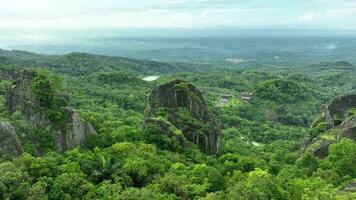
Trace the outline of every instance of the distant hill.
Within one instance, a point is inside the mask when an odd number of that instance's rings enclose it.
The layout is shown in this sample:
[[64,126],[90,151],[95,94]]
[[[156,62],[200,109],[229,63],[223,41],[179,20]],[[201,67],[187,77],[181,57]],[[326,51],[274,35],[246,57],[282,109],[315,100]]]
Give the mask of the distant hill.
[[356,66],[348,62],[344,61],[339,61],[337,62],[323,62],[316,64],[311,65],[310,67],[311,69],[324,70],[331,70],[329,69],[338,70],[352,70],[356,69]]
[[299,68],[308,74],[312,74],[318,79],[315,79],[325,87],[335,88],[334,91],[338,91],[342,90],[343,92],[338,94],[354,92],[356,89],[356,65],[350,63],[345,61],[339,61],[335,62],[323,62],[316,64],[310,65],[306,67]]
[[78,76],[79,75],[85,75],[97,72],[124,71],[139,74],[166,73],[170,73],[182,71],[194,71],[194,69],[178,65],[153,61],[120,57],[116,57],[97,55],[82,53],[71,53],[63,55],[46,55],[36,54],[24,51],[20,51],[16,50],[12,51],[0,50],[0,64],[7,65],[15,65],[23,67],[46,67],[63,74]]

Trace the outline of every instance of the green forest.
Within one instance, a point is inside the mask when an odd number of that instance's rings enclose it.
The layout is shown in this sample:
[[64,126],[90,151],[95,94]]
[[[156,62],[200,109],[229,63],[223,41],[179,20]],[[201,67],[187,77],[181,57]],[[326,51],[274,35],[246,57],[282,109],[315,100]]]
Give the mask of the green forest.
[[[298,200],[347,200],[356,199],[356,149],[355,137],[356,99],[356,65],[344,61],[326,62],[297,66],[243,67],[219,66],[218,62],[212,66],[206,66],[199,63],[166,63],[155,61],[77,53],[50,56],[20,51],[10,51],[0,50],[0,199],[9,200],[90,200],[94,199],[145,200]],[[156,76],[156,80],[148,81],[144,79],[148,76]]]

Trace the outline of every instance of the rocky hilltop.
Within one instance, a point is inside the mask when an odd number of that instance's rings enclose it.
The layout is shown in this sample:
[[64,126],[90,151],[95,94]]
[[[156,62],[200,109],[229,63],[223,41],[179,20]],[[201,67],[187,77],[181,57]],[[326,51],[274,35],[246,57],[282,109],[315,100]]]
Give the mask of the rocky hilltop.
[[159,127],[166,135],[176,138],[182,146],[188,146],[193,143],[199,146],[201,150],[208,154],[218,154],[220,142],[221,126],[209,110],[208,110],[207,105],[201,93],[194,85],[182,80],[174,80],[165,84],[157,86],[153,89],[152,93],[149,98],[149,107],[147,110],[144,125],[152,124]]
[[[82,144],[87,137],[92,134],[97,134],[91,124],[81,119],[79,115],[69,108],[65,107],[65,98],[54,89],[53,89],[50,81],[44,76],[39,74],[34,70],[20,70],[18,71],[10,69],[6,70],[2,69],[0,73],[0,78],[12,81],[5,95],[5,108],[8,113],[12,114],[16,112],[21,113],[28,126],[34,129],[46,129],[51,131],[55,146],[55,149],[60,152],[63,152]],[[22,148],[14,129],[13,129],[9,123],[4,123],[0,128],[1,137],[7,138],[6,142],[8,146],[14,146],[10,149],[2,143],[0,144],[0,148],[6,155],[17,155],[22,152]]]
[[356,141],[356,94],[349,94],[351,95],[339,96],[334,98],[327,102],[322,108],[322,113],[313,123],[310,128],[308,137],[305,144],[304,149],[306,151],[310,151],[316,156],[320,158],[325,158],[328,154],[328,148],[330,144],[340,141],[343,138],[348,138]]

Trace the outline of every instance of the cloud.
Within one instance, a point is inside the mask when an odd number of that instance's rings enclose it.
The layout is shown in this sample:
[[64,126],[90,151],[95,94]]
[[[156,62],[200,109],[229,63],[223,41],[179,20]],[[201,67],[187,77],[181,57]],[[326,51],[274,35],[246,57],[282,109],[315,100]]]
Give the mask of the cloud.
[[82,28],[99,27],[205,27],[228,26],[249,26],[253,27],[262,26],[278,26],[282,24],[286,26],[298,24],[302,25],[334,20],[332,25],[338,25],[337,20],[345,22],[347,26],[356,28],[355,16],[356,10],[355,2],[344,0],[337,0],[344,3],[334,3],[335,0],[299,0],[295,1],[273,0],[161,0],[10,0],[0,0],[0,30],[7,29],[31,28],[46,29]]
[[301,16],[297,19],[297,22],[302,22],[300,23],[307,22],[312,20],[316,17],[316,13],[312,11],[310,12],[309,12]]
[[150,0],[135,0],[135,2],[128,0],[49,0],[45,1],[35,0],[14,0],[10,1],[0,1],[0,28],[14,28],[18,27],[29,28],[67,28],[108,27],[200,27],[204,26],[235,25],[241,15],[247,15],[248,13],[267,12],[277,12],[282,10],[279,8],[257,7],[246,4],[247,0]]

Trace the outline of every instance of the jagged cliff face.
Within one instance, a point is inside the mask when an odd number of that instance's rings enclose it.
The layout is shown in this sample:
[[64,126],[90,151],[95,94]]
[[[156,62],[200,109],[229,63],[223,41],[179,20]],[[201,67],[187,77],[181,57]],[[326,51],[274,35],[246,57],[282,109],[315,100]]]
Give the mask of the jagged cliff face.
[[[178,139],[183,146],[187,146],[189,142],[196,144],[207,154],[216,154],[219,152],[220,136],[221,129],[220,125],[208,109],[206,103],[198,89],[188,82],[180,80],[175,80],[165,84],[155,87],[150,95],[149,102],[150,107],[148,108],[146,117],[145,124],[154,124],[159,127],[168,135],[181,135],[178,133],[183,133],[179,139]],[[160,116],[159,112],[163,109],[168,113],[164,116]]]
[[333,127],[340,125],[343,121],[344,118],[347,117],[348,113],[351,108],[356,108],[356,94],[350,94],[352,95],[340,96],[336,97],[328,102],[324,107],[323,110],[323,115],[325,118],[326,123],[332,128]]
[[349,94],[351,95],[339,96],[334,98],[327,102],[322,108],[322,112],[321,117],[316,120],[310,127],[310,132],[309,136],[306,141],[303,150],[312,152],[316,156],[320,158],[325,158],[328,154],[328,149],[330,144],[335,143],[339,141],[344,138],[348,138],[356,141],[356,94]]
[[191,84],[181,80],[175,80],[166,84],[155,87],[150,98],[149,102],[152,109],[156,109],[160,107],[175,108],[180,107],[184,107],[188,109],[193,115],[199,119],[204,120],[211,120],[210,112],[208,111],[206,103],[203,98],[200,92],[196,87]]
[[0,68],[0,79],[8,80],[11,81],[15,79],[19,76],[20,71],[12,68]]
[[54,136],[56,148],[61,152],[65,152],[65,151],[76,147],[82,144],[88,136],[92,134],[96,134],[96,132],[94,128],[89,122],[85,121],[80,118],[79,114],[70,109],[66,108],[65,112],[67,113],[66,130],[60,130],[56,131]]
[[0,153],[6,156],[11,157],[15,157],[21,155],[23,151],[22,146],[18,137],[13,126],[10,123],[6,122],[0,122]]
[[78,146],[83,143],[88,136],[96,133],[95,129],[91,125],[91,124],[81,119],[79,115],[69,108],[60,108],[62,113],[66,114],[60,127],[56,126],[54,121],[53,123],[46,112],[47,108],[42,106],[32,93],[30,87],[37,75],[37,73],[33,70],[22,70],[20,71],[12,71],[5,73],[0,73],[0,77],[5,79],[12,80],[12,82],[5,96],[5,108],[10,113],[21,112],[21,113],[30,127],[35,128],[50,128],[53,132],[53,136],[57,151],[62,152]]
[[5,101],[5,107],[9,113],[13,113],[17,111],[21,112],[29,124],[34,128],[45,128],[51,124],[48,118],[45,113],[45,108],[42,108],[31,93],[29,87],[36,76],[36,72],[32,70],[22,70],[18,72],[16,77],[14,76],[11,77],[13,80],[6,94]]

